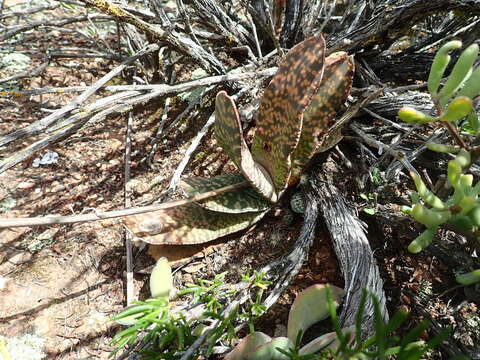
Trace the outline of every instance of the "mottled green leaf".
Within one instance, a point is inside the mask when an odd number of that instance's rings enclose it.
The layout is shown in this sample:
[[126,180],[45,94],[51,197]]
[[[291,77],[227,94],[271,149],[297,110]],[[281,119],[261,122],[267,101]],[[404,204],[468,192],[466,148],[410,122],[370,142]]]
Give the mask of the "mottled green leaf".
[[252,145],[252,151],[254,160],[264,167],[272,178],[276,190],[279,195],[286,187],[291,171],[291,155],[298,143],[302,129],[302,123],[303,113],[317,91],[323,74],[324,62],[325,42],[322,36],[318,35],[309,38],[292,48],[287,54],[284,60],[280,63],[278,71],[266,89],[258,112],[256,133]]
[[334,119],[337,112],[344,103],[351,89],[354,71],[354,64],[353,57],[349,56],[344,52],[340,52],[330,55],[325,61],[325,68],[322,80],[318,91],[310,104],[307,108],[304,114],[302,133],[299,143],[292,156],[292,172],[294,177],[298,177],[301,172],[312,156],[316,153],[326,151],[341,140],[341,128],[333,132],[329,130],[334,123]]
[[136,237],[140,237],[145,242],[153,244],[174,244],[178,245],[187,244],[196,244],[208,242],[218,238],[244,229],[256,223],[265,215],[266,211],[260,212],[239,213],[234,215],[230,214],[211,211],[193,203],[186,205],[168,209],[142,214],[131,215],[123,218],[123,222],[133,233]]
[[216,101],[216,110],[215,135],[218,143],[242,172],[246,178],[258,192],[274,203],[278,198],[271,179],[265,169],[254,161],[243,137],[239,116],[236,106],[232,98],[227,95],[223,90],[217,94]]
[[238,168],[241,168],[242,151],[245,151],[246,146],[241,128],[241,124],[236,106],[232,98],[228,96],[225,91],[220,91],[216,97],[215,118],[214,132],[218,145],[222,147],[232,161],[236,164]]
[[[251,186],[233,191],[224,193],[207,199],[197,203],[207,209],[214,211],[228,213],[238,213],[264,211],[269,209],[272,204],[266,200],[257,192]],[[183,180],[180,184],[181,187],[189,197],[198,194],[218,189],[228,185],[232,185],[244,182],[245,178],[239,174],[227,174],[209,178],[188,178]]]

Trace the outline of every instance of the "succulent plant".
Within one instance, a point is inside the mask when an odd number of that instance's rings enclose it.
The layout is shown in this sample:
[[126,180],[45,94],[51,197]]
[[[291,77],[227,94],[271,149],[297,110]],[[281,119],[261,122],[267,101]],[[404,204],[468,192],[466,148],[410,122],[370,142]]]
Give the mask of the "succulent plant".
[[[473,105],[473,99],[480,95],[480,66],[474,68],[474,64],[478,60],[479,48],[478,44],[472,44],[463,51],[455,64],[444,85],[440,88],[441,80],[450,61],[449,51],[462,48],[462,42],[455,40],[444,44],[437,53],[432,64],[428,81],[428,87],[436,112],[436,116],[425,114],[412,108],[404,108],[399,111],[398,116],[406,122],[425,123],[437,121],[445,123],[457,141],[457,146],[432,143],[426,145],[432,151],[451,154],[456,157],[448,162],[447,173],[448,184],[453,191],[446,199],[441,199],[425,185],[421,177],[414,169],[410,169],[410,175],[414,181],[417,191],[413,198],[414,205],[410,208],[404,208],[405,212],[409,213],[420,223],[427,228],[409,244],[408,250],[413,253],[419,253],[432,242],[441,225],[448,224],[458,231],[470,235],[479,241],[480,221],[480,182],[473,184],[473,175],[466,173],[471,165],[479,157],[479,147],[470,147],[460,137],[457,127],[462,120],[469,125],[469,133],[478,136],[480,132],[480,123]],[[457,276],[457,281],[466,285],[480,281],[480,269]]]
[[207,242],[250,226],[260,220],[279,199],[287,187],[298,182],[301,172],[315,153],[329,149],[341,139],[340,132],[329,132],[337,110],[345,101],[351,89],[354,69],[353,58],[342,52],[334,53],[325,59],[325,42],[321,34],[308,38],[291,49],[280,64],[277,72],[265,90],[258,113],[256,132],[250,150],[243,136],[238,110],[232,98],[224,90],[218,93],[216,99],[216,111],[215,134],[218,143],[240,170],[241,174],[223,175],[208,179],[190,178],[183,181],[180,186],[188,196],[248,181],[250,186],[234,191],[220,194],[206,200],[156,212],[125,217],[124,222],[136,236],[149,243],[158,244],[190,244]]
[[425,123],[437,121],[454,123],[468,116],[468,120],[471,124],[472,128],[477,130],[480,128],[477,116],[473,110],[473,103],[472,99],[480,94],[480,66],[473,68],[479,53],[479,46],[474,43],[464,50],[455,64],[445,83],[440,87],[442,78],[451,59],[449,52],[462,47],[462,41],[454,40],[443,45],[436,54],[431,67],[428,80],[428,90],[435,105],[437,112],[437,116],[432,116],[428,115],[409,107],[401,108],[398,114],[401,119],[406,122]]
[[[337,287],[329,285],[316,284],[309,287],[300,293],[296,298],[290,309],[287,326],[287,337],[279,337],[273,338],[261,332],[253,332],[239,342],[232,352],[225,357],[225,360],[287,360],[290,358],[277,349],[287,351],[295,347],[294,345],[310,326],[328,317],[329,313],[327,305],[327,289],[330,289],[334,307],[338,306],[343,296],[343,290]],[[327,347],[333,348],[338,344],[337,340],[337,336],[335,332],[331,332],[316,338],[300,348],[299,355],[307,355],[315,353]]]

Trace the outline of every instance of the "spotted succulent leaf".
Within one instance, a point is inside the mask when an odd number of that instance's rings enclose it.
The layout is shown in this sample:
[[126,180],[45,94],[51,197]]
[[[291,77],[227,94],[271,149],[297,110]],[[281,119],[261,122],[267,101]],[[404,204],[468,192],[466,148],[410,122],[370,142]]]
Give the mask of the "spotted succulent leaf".
[[[271,207],[271,203],[265,199],[256,191],[251,187],[247,187],[238,190],[224,193],[199,202],[197,203],[201,206],[212,211],[228,213],[239,213],[263,211],[267,210]],[[180,185],[183,190],[190,197],[200,193],[211,191],[225,186],[232,185],[244,182],[245,178],[239,174],[227,174],[209,178],[188,178],[182,181]]]
[[253,159],[264,167],[272,178],[276,190],[279,195],[285,188],[290,175],[291,167],[291,155],[298,143],[302,129],[302,120],[304,111],[316,93],[322,77],[324,65],[325,42],[322,36],[318,35],[309,38],[292,48],[280,64],[277,72],[264,92],[257,119],[257,128],[252,147]]
[[194,203],[191,203],[186,205],[149,213],[132,215],[128,216],[123,219],[125,225],[132,231],[135,236],[148,243],[155,244],[176,244],[176,245],[205,243],[226,235],[242,230],[252,225],[257,222],[265,215],[266,211],[258,212],[240,213],[235,215],[208,210]]
[[215,119],[214,131],[217,142],[228,155],[231,160],[240,168],[242,157],[242,152],[248,149],[245,143],[242,131],[238,112],[233,99],[224,91],[220,91],[216,96]]
[[331,55],[325,59],[325,68],[322,80],[318,91],[304,113],[302,133],[299,143],[292,156],[293,165],[292,170],[294,178],[298,177],[301,172],[312,156],[316,153],[326,151],[341,140],[341,134],[340,129],[333,132],[328,132],[334,122],[335,115],[346,99],[351,90],[354,71],[354,64],[353,57],[349,56],[344,52],[338,52]]
[[233,99],[227,95],[225,91],[222,91],[217,94],[216,101],[216,110],[215,135],[218,143],[225,151],[255,189],[270,201],[275,202],[278,198],[272,181],[267,171],[254,161],[242,134],[241,125],[237,109]]

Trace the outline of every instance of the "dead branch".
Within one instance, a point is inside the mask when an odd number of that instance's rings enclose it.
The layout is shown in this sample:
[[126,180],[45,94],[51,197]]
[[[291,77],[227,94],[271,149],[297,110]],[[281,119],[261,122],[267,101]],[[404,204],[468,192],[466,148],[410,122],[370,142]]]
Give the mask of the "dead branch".
[[10,11],[0,14],[0,20],[12,17],[23,17],[27,15],[31,15],[40,12],[47,10],[52,10],[56,9],[61,5],[59,4],[50,4],[48,5],[32,7],[28,9],[21,11]]
[[174,191],[179,183],[182,174],[188,164],[193,153],[194,153],[201,141],[215,121],[215,114],[211,114],[208,120],[204,125],[192,142],[186,151],[184,156],[174,173],[172,177],[168,189],[165,191]]
[[43,26],[52,26],[61,27],[66,25],[80,22],[91,21],[112,21],[112,17],[105,15],[86,15],[88,16],[76,17],[71,17],[55,20],[42,20],[34,22],[27,24],[18,25],[10,27],[7,27],[0,32],[0,41],[4,41],[20,33],[24,32]]
[[152,44],[143,49],[136,54],[127,58],[118,66],[105,75],[70,103],[45,118],[38,121],[33,124],[14,132],[1,137],[0,140],[0,146],[5,145],[17,139],[27,136],[34,135],[39,133],[55,121],[76,108],[114,77],[123,71],[127,65],[133,62],[146,54],[150,53],[159,49],[159,45]]
[[0,218],[0,228],[49,225],[77,223],[102,220],[155,211],[163,210],[184,205],[192,202],[196,202],[227,192],[234,191],[249,185],[248,182],[244,182],[227,186],[211,191],[196,195],[192,197],[149,206],[126,209],[104,212],[96,210],[91,214],[85,214],[65,216],[51,216],[27,218]]
[[389,47],[393,41],[406,34],[411,30],[413,25],[421,22],[434,14],[445,13],[451,10],[459,10],[464,11],[470,16],[474,16],[480,14],[480,3],[475,0],[435,0],[429,1],[413,0],[401,0],[396,2],[394,6],[388,1],[379,1],[373,4],[369,1],[363,0],[354,3],[350,11],[344,14],[344,19],[351,17],[355,18],[349,27],[343,26],[341,30],[333,34],[332,38],[328,42],[331,48],[330,52],[342,50],[350,52],[355,52],[361,49],[370,49],[376,45],[380,48],[375,52],[380,52]]
[[[381,278],[367,238],[365,226],[352,211],[341,192],[332,184],[332,180],[326,174],[333,174],[327,162],[320,171],[310,178],[310,184],[318,195],[324,218],[332,240],[336,254],[340,262],[341,268],[345,283],[345,293],[340,319],[343,327],[355,324],[355,317],[358,310],[363,289],[367,289],[377,297],[381,306],[383,319],[388,320],[388,312],[386,308],[386,300],[383,288],[383,282]],[[362,335],[366,336],[374,331],[373,312],[373,302],[368,298],[365,309],[363,323],[365,331]]]
[[215,56],[208,52],[196,43],[190,38],[180,33],[173,29],[163,29],[162,27],[151,24],[143,20],[121,6],[106,0],[80,0],[84,3],[95,8],[104,13],[114,17],[119,21],[128,23],[134,26],[148,34],[154,38],[167,43],[176,50],[188,56],[198,62],[207,72],[221,74],[225,73],[225,69],[223,65]]
[[[250,66],[242,69],[235,69],[224,75],[211,76],[173,85],[163,84],[139,85],[111,85],[98,87],[98,90],[111,92],[130,91],[145,91],[160,92],[164,95],[189,91],[194,89],[212,84],[239,81],[257,77],[270,77],[276,72],[277,68],[273,67],[258,71],[249,71]],[[5,91],[0,94],[4,96],[26,96],[39,95],[51,93],[55,93],[59,94],[84,91],[90,89],[90,86],[74,86],[70,87],[42,88],[20,91]],[[3,141],[3,137],[0,137],[0,143]]]
[[[88,123],[92,124],[104,119],[109,114],[126,112],[132,109],[134,105],[145,103],[155,98],[169,94],[181,92],[215,83],[239,80],[245,79],[256,76],[272,75],[275,69],[267,69],[258,73],[236,73],[200,79],[185,83],[176,85],[159,85],[159,90],[151,91],[145,94],[134,91],[129,91],[119,94],[116,99],[114,97],[102,99],[83,108],[79,108],[79,104],[71,103],[60,109],[48,116],[24,128],[4,136],[0,138],[0,144],[5,144],[24,137],[39,133],[49,126],[51,127],[46,132],[51,134],[21,150],[11,155],[0,162],[0,173],[16,165],[38,151],[45,148],[51,144],[76,132]],[[99,89],[98,82],[83,94],[77,98],[77,102],[94,87]],[[72,116],[60,122],[62,117],[70,112]],[[112,73],[115,69],[107,75],[113,77]],[[119,98],[123,98],[123,102],[118,102]],[[106,105],[110,102],[110,106]],[[97,106],[101,106],[100,110]]]

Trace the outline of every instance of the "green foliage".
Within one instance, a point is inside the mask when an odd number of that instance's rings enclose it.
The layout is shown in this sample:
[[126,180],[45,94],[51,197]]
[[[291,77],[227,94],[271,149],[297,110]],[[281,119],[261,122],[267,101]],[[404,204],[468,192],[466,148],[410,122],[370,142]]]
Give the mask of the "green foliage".
[[[480,93],[480,67],[473,68],[479,53],[479,45],[473,44],[463,51],[456,63],[441,90],[440,83],[450,59],[449,52],[455,49],[459,49],[462,45],[460,41],[451,41],[444,45],[437,53],[432,64],[428,81],[428,88],[437,112],[436,116],[428,115],[411,108],[404,108],[399,111],[399,118],[407,122],[421,123],[432,122],[445,122],[457,142],[457,146],[431,143],[427,145],[429,150],[441,153],[451,154],[454,158],[448,162],[447,171],[448,184],[452,190],[451,194],[445,199],[440,198],[426,186],[419,174],[411,170],[410,174],[415,184],[417,192],[413,207],[404,210],[427,228],[409,245],[408,250],[413,253],[418,253],[432,243],[439,228],[445,224],[476,242],[476,248],[480,240],[480,181],[473,185],[473,175],[468,174],[469,167],[480,155],[480,149],[469,147],[460,136],[459,128],[467,130],[469,134],[478,135],[480,130],[480,124],[472,102]],[[463,284],[469,284],[479,280],[478,269],[473,272],[457,276],[457,281]]]
[[363,212],[367,213],[369,215],[373,215],[376,213],[375,206],[376,206],[375,201],[376,196],[372,193],[364,194],[366,193],[361,193],[360,192],[359,197],[367,202],[367,206],[363,208]]
[[111,343],[117,348],[111,353],[111,357],[125,346],[130,346],[137,342],[142,334],[142,343],[151,345],[139,352],[147,359],[155,360],[166,359],[179,359],[184,351],[193,344],[196,339],[203,334],[208,323],[204,322],[205,318],[219,320],[219,324],[208,334],[209,347],[206,351],[206,355],[211,354],[213,346],[219,341],[232,339],[236,337],[235,324],[242,319],[250,323],[256,318],[262,315],[265,309],[261,302],[263,291],[270,283],[263,279],[263,274],[256,272],[251,276],[247,274],[243,277],[243,281],[248,283],[252,289],[258,289],[256,300],[240,311],[232,311],[226,318],[221,314],[237,292],[224,284],[225,273],[219,274],[212,280],[200,280],[198,284],[192,284],[177,293],[180,297],[189,294],[193,295],[191,302],[193,307],[200,306],[202,310],[198,315],[187,319],[181,311],[177,312],[171,311],[168,295],[171,289],[171,270],[166,259],[162,258],[157,263],[152,273],[150,284],[152,293],[161,294],[156,298],[148,299],[144,301],[134,301],[133,305],[110,319],[128,327],[114,336]]
[[470,285],[480,281],[480,270],[476,270],[469,273],[462,274],[457,276],[456,278],[457,282],[458,282],[464,285]]
[[226,290],[221,287],[224,283],[224,277],[228,273],[224,272],[216,275],[213,280],[208,280],[200,279],[198,284],[187,284],[187,288],[179,291],[179,295],[182,295],[190,293],[193,294],[193,303],[201,303],[205,304],[207,310],[213,312],[218,312],[223,310],[223,304],[218,301],[225,296],[234,295],[234,291],[229,289]]
[[[446,337],[448,330],[444,330],[427,342],[418,340],[420,334],[430,326],[425,321],[420,323],[403,337],[394,334],[408,317],[404,312],[397,312],[388,322],[384,321],[381,312],[381,307],[375,296],[364,290],[360,303],[354,326],[342,328],[336,311],[337,303],[335,295],[330,287],[323,287],[321,298],[317,298],[317,306],[326,310],[329,314],[335,331],[321,336],[305,345],[301,345],[301,339],[305,328],[297,335],[295,345],[291,338],[271,338],[267,335],[260,332],[253,333],[244,338],[231,353],[226,356],[225,360],[269,360],[273,359],[310,360],[379,359],[385,359],[393,356],[397,359],[419,360],[429,351],[435,347]],[[372,301],[374,308],[374,334],[363,341],[362,329],[364,321],[365,306],[369,297]],[[304,317],[308,317],[309,313],[302,310]],[[291,311],[296,312],[300,309],[291,309]]]
[[[445,336],[445,331],[435,337],[427,343],[416,340],[421,332],[429,326],[423,321],[403,338],[393,335],[406,318],[405,313],[398,313],[388,322],[384,321],[381,314],[381,306],[374,296],[364,291],[356,318],[355,325],[347,328],[341,327],[336,310],[343,295],[343,291],[333,286],[313,285],[298,295],[291,307],[288,323],[288,337],[273,338],[263,333],[253,330],[253,320],[263,314],[265,309],[262,304],[263,291],[270,283],[263,279],[263,274],[256,272],[244,274],[242,280],[248,283],[250,288],[258,290],[256,299],[243,309],[230,312],[226,318],[221,314],[236,293],[224,284],[225,273],[219,274],[212,280],[202,280],[180,291],[178,295],[193,294],[192,306],[203,305],[202,312],[187,319],[183,313],[171,311],[168,296],[164,294],[157,298],[134,302],[132,306],[110,319],[121,323],[128,319],[130,327],[116,334],[111,343],[117,348],[112,352],[112,356],[125,346],[133,346],[143,333],[142,344],[150,344],[139,352],[147,359],[155,360],[166,359],[179,359],[185,350],[204,334],[207,324],[204,319],[218,319],[218,325],[210,331],[207,336],[209,346],[202,354],[208,357],[212,352],[213,346],[220,341],[230,340],[236,338],[235,325],[239,319],[247,319],[250,326],[250,335],[243,339],[225,359],[230,360],[257,360],[336,359],[371,359],[384,358],[394,355],[399,359],[417,359],[438,344]],[[300,345],[303,335],[309,326],[329,316],[331,318],[334,331],[320,336],[306,344]],[[375,335],[363,340],[362,329],[367,298],[372,297],[374,308]],[[165,265],[165,260],[160,259],[157,265],[162,270],[151,276],[157,281],[160,273],[164,283],[169,283],[169,271]]]
[[432,96],[437,96],[439,87],[443,76],[446,69],[451,59],[450,55],[448,53],[453,50],[461,48],[462,44],[460,41],[451,41],[446,44],[440,48],[436,55],[432,64],[431,69],[428,80],[428,90]]
[[435,105],[436,105],[437,115],[433,116],[408,107],[400,109],[398,115],[404,122],[425,123],[437,121],[456,122],[468,116],[471,128],[478,130],[479,126],[477,117],[472,115],[472,99],[479,95],[480,91],[480,66],[474,69],[473,66],[478,56],[479,49],[477,44],[473,44],[463,51],[453,68],[444,85],[440,88],[441,80],[449,63],[451,58],[448,53],[455,49],[459,49],[463,44],[459,41],[455,40],[447,43],[438,51],[433,61],[428,80],[428,89]]
[[[334,286],[317,284],[309,287],[300,293],[296,298],[290,309],[287,326],[287,337],[282,337],[272,338],[260,332],[253,332],[239,343],[231,353],[226,356],[225,360],[269,360],[273,359],[282,360],[288,360],[288,351],[294,348],[294,340],[299,344],[304,333],[310,326],[328,317],[329,312],[329,308],[327,304],[327,299],[329,296],[329,304],[333,307],[337,307],[343,296],[343,290]],[[327,346],[335,346],[335,336],[330,333],[318,337],[309,343],[299,349],[299,354],[306,355],[317,352]]]
[[[329,305],[333,324],[337,337],[340,341],[338,348],[334,352],[330,349],[325,350],[318,359],[385,359],[393,355],[397,359],[407,359],[411,360],[420,359],[430,350],[439,344],[445,337],[448,331],[444,330],[426,343],[423,341],[416,340],[423,331],[429,327],[428,322],[422,322],[402,337],[395,335],[395,333],[406,319],[408,315],[403,312],[399,311],[387,322],[384,321],[381,312],[381,307],[376,297],[365,290],[364,289],[356,317],[355,326],[355,331],[341,329],[334,305]],[[362,330],[363,318],[366,301],[370,296],[374,307],[374,335],[363,341]],[[331,304],[330,298],[328,303]]]

